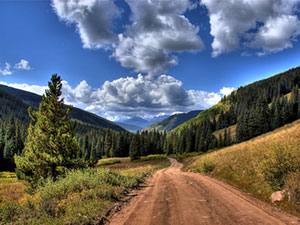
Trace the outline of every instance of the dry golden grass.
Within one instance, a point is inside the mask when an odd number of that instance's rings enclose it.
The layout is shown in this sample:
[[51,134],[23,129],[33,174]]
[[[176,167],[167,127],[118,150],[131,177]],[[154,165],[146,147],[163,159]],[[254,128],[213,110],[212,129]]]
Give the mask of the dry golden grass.
[[[300,168],[300,119],[294,122],[276,130],[265,134],[245,142],[228,147],[202,156],[185,169],[197,172],[205,172],[210,175],[226,181],[234,185],[263,199],[268,200],[270,195],[274,191],[285,189],[289,186],[287,181],[291,174],[296,173]],[[293,207],[299,211],[296,214],[300,213],[300,205]]]
[[229,126],[228,128],[221,129],[214,132],[213,133],[217,139],[218,138],[219,138],[220,133],[224,139],[224,137],[225,129],[229,129],[230,131],[232,141],[233,140],[235,140],[236,134],[236,129],[237,125],[231,125],[233,126]]
[[18,201],[22,198],[23,198],[25,194],[25,190],[26,188],[24,184],[20,182],[16,183],[14,183],[0,184],[0,197],[4,198],[5,200],[17,202]]

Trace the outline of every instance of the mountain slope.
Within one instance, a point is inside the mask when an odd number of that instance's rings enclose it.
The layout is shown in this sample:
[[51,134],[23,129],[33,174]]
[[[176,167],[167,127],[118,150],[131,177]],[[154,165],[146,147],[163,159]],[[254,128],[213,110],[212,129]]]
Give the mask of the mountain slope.
[[161,116],[157,116],[151,119],[147,120],[140,117],[133,117],[129,119],[117,121],[118,122],[129,125],[134,125],[138,127],[144,128],[158,121],[160,121],[170,116],[168,115],[165,115]]
[[169,117],[165,119],[154,123],[144,129],[145,130],[149,130],[147,131],[153,130],[155,129],[159,131],[163,131],[165,130],[168,132],[172,130],[183,123],[197,116],[203,110],[196,110],[186,113],[176,114]]
[[300,87],[300,67],[297,67],[263,80],[255,82],[251,84],[239,88],[228,96],[224,97],[219,103],[208,109],[202,112],[196,117],[182,124],[173,130],[172,129],[172,133],[180,134],[182,130],[189,129],[193,125],[198,125],[207,120],[212,121],[214,118],[217,122],[221,122],[224,124],[217,128],[216,130],[225,128],[233,125],[233,123],[228,123],[226,116],[223,116],[227,113],[231,120],[236,122],[234,124],[236,124],[239,117],[244,112],[257,104],[258,100],[262,98],[269,104],[277,97],[282,97],[292,92],[293,88],[296,86]]
[[298,169],[300,166],[300,141],[299,137],[300,133],[300,120],[297,120],[292,123],[286,125],[282,127],[252,139],[199,157],[184,170],[191,170],[197,172],[203,172],[219,179],[224,180],[228,183],[238,187],[264,200],[269,201],[269,198],[273,192],[284,189],[288,191],[290,200],[288,204],[279,204],[277,205],[299,216],[300,214],[300,205],[298,204],[300,199],[299,192],[299,187],[300,173]]
[[[33,93],[32,93],[3,85],[0,85],[0,90],[2,94],[1,104],[4,100],[9,105],[10,109],[14,114],[18,114],[23,115],[24,119],[26,118],[27,114],[27,109],[30,105],[37,111],[39,104],[43,97]],[[114,123],[95,114],[82,110],[78,108],[74,107],[71,113],[72,118],[85,123],[99,127],[104,128],[110,128],[117,131],[126,131],[118,125]],[[13,106],[15,101],[19,104],[17,106]],[[4,105],[1,107],[9,107]],[[6,110],[7,113],[10,110]],[[20,110],[23,113],[19,113]],[[6,100],[3,98],[7,98]]]
[[125,129],[130,132],[135,133],[142,130],[144,128],[135,125],[127,124],[119,122],[116,122],[116,124],[117,124],[121,127]]

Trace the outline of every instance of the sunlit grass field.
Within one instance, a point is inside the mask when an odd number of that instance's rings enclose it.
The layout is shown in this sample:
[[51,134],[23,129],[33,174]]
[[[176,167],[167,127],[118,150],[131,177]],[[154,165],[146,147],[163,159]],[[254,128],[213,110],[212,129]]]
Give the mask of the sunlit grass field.
[[269,198],[272,192],[286,189],[290,194],[291,200],[280,203],[279,206],[299,216],[300,214],[300,124],[300,119],[281,128],[248,141],[225,148],[221,150],[205,154],[184,169],[196,172],[202,172],[227,182],[255,195],[256,196],[269,202]]
[[106,210],[115,204],[115,202],[124,197],[129,190],[137,187],[146,177],[151,175],[159,169],[166,167],[170,164],[166,157],[158,157],[149,156],[135,162],[130,162],[129,158],[113,158],[100,160],[95,169],[88,169],[81,171],[74,171],[63,177],[59,178],[56,182],[49,180],[43,186],[39,187],[35,194],[30,195],[25,192],[26,187],[22,182],[18,181],[14,173],[1,173],[0,182],[0,224],[94,224],[100,221]]

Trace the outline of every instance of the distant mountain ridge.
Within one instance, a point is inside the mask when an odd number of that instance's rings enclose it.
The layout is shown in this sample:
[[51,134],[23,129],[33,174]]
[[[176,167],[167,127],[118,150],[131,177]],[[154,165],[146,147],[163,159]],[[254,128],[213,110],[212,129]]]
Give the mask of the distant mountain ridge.
[[130,125],[134,125],[138,127],[145,128],[150,125],[156,122],[160,121],[169,117],[171,115],[164,115],[162,116],[157,116],[151,119],[147,120],[140,117],[133,117],[129,119],[116,121],[116,122],[125,124]]
[[178,126],[191,119],[196,117],[199,113],[203,111],[204,110],[196,110],[194,111],[193,111],[186,113],[175,114],[165,119],[154,123],[144,129],[145,130],[149,130],[147,131],[153,130],[155,129],[159,131],[163,131],[165,130],[168,132],[172,130]]
[[[14,88],[3,85],[0,85],[0,90],[3,95],[0,94],[1,104],[5,102],[5,105],[1,106],[0,114],[3,117],[8,115],[4,115],[7,111],[11,110],[15,114],[20,115],[17,117],[22,117],[22,120],[29,120],[27,112],[27,108],[30,106],[37,110],[40,102],[42,100],[42,96],[29,92]],[[104,128],[110,128],[117,131],[124,131],[126,130],[113,122],[94,114],[75,107],[73,107],[73,111],[70,114],[72,118],[77,120],[97,127]],[[4,111],[4,107],[10,107]],[[2,100],[1,97],[2,96]]]
[[130,132],[135,133],[139,131],[143,130],[143,128],[135,125],[127,124],[119,122],[116,122],[116,124],[117,124],[121,127],[125,129]]

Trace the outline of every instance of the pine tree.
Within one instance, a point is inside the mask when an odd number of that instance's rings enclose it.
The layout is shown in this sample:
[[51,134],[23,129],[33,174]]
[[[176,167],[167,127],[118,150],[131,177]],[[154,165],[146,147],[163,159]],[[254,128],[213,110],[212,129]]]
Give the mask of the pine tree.
[[3,158],[5,159],[6,163],[5,163],[8,170],[13,170],[15,166],[14,163],[14,156],[17,152],[19,150],[17,150],[16,131],[16,126],[14,118],[12,114],[11,113],[6,129],[5,138],[5,144],[3,152]]
[[112,144],[112,133],[110,129],[107,129],[106,132],[104,146],[104,152],[106,156],[106,157],[110,157],[110,151]]
[[0,123],[0,170],[3,170],[4,168],[4,161],[3,156],[5,143],[4,140],[4,127],[3,123]]
[[89,141],[89,136],[87,133],[84,137],[83,142],[83,148],[82,146],[83,153],[83,157],[85,160],[89,160],[90,159],[91,151],[91,147]]
[[102,151],[101,146],[100,138],[98,138],[95,148],[95,155],[98,160],[101,159],[102,155]]
[[22,156],[15,156],[15,161],[17,168],[17,173],[20,178],[25,180],[29,184],[31,188],[34,188],[47,177],[51,177],[55,180],[60,175],[72,168],[84,167],[87,164],[78,161],[76,158],[77,154],[80,149],[74,133],[76,124],[71,122],[70,114],[72,107],[65,109],[63,104],[64,100],[60,98],[61,94],[62,82],[61,78],[55,73],[48,84],[48,88],[45,93],[39,106],[39,111],[33,111],[31,108],[27,109],[32,120],[28,129],[28,133]]
[[130,156],[131,161],[140,159],[139,144],[138,140],[138,136],[136,135],[134,135],[130,143],[129,154],[129,158]]

